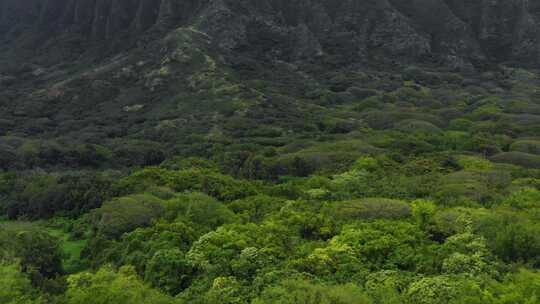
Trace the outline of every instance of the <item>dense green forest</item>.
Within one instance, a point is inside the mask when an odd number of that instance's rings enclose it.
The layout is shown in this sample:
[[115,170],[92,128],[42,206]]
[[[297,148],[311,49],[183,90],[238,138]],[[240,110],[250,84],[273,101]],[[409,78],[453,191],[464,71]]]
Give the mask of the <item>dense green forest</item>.
[[[146,145],[149,154],[121,153],[99,145],[74,147],[40,143],[35,149],[26,143],[18,150],[26,165],[53,162],[55,155],[63,154],[99,162],[80,170],[7,169],[0,175],[1,211],[5,219],[0,224],[1,284],[0,303],[332,303],[524,303],[538,303],[540,296],[540,158],[539,123],[527,121],[529,114],[519,114],[519,109],[539,109],[523,99],[508,99],[475,87],[463,89],[444,80],[432,85],[409,76],[415,69],[403,71],[402,86],[388,92],[370,91],[369,97],[355,97],[348,101],[321,106],[321,124],[300,132],[285,132],[261,124],[251,125],[234,141],[207,138],[192,144],[191,149],[207,151],[207,157],[173,156]],[[537,94],[536,75],[516,68],[506,80],[517,94]],[[140,159],[151,161],[124,170],[111,164],[127,160],[138,164]],[[365,124],[339,117],[361,115]],[[409,103],[415,112],[397,110]],[[347,92],[366,93],[361,89],[351,88]],[[352,81],[343,74],[340,81]],[[450,81],[461,81],[457,74]],[[2,140],[17,140],[6,135]]]
[[0,304],[540,304],[540,72],[539,3],[520,0],[301,0],[219,0],[0,0]]

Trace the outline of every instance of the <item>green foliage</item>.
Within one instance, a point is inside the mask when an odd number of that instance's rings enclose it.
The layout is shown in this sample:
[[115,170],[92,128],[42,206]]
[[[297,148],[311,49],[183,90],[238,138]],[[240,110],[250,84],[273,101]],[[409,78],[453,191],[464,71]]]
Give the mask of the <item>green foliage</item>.
[[435,277],[426,277],[412,283],[406,291],[406,296],[408,303],[423,304],[448,304],[461,297],[460,292],[463,288],[460,284],[464,284],[460,280],[450,276],[437,276]]
[[[500,170],[474,170],[464,170],[448,174],[442,178],[435,196],[438,201],[447,205],[458,206],[458,205],[473,206],[478,203],[483,204],[487,204],[494,201],[503,188],[504,189],[510,185],[511,177],[508,172]],[[479,168],[492,166],[490,164],[480,160],[474,159],[472,163],[470,159],[463,165]]]
[[253,196],[240,200],[234,201],[228,204],[227,203],[227,207],[237,214],[241,218],[245,221],[250,222],[258,222],[262,221],[266,217],[276,212],[285,204],[284,200],[270,196],[262,195],[257,196]]
[[157,218],[164,213],[164,207],[161,200],[149,194],[141,194],[117,198],[103,204],[103,206],[91,212],[90,217],[94,227],[97,233],[105,235],[109,237],[118,238],[124,233],[129,232],[137,228],[147,226],[151,224],[153,220]]
[[120,265],[127,264],[135,266],[138,270],[143,271],[146,263],[157,251],[173,249],[188,250],[192,242],[197,238],[192,228],[182,222],[178,221],[173,223],[159,222],[151,227],[145,228],[139,228],[132,232],[124,234],[122,238],[111,250],[110,256],[120,259],[116,262]]
[[[93,74],[44,91],[15,84],[0,92],[0,104],[6,115],[0,124],[0,184],[0,219],[18,220],[0,224],[0,284],[10,287],[0,292],[0,303],[150,303],[237,304],[258,303],[481,304],[538,303],[538,274],[540,250],[540,172],[537,168],[539,119],[537,79],[522,71],[506,68],[484,74],[449,72],[433,66],[406,67],[400,75],[368,63],[362,73],[336,66],[334,55],[345,48],[324,43],[320,60],[304,63],[296,52],[277,53],[271,50],[284,39],[258,20],[248,28],[267,31],[266,54],[300,60],[293,65],[281,60],[258,61],[250,56],[229,56],[221,61],[207,35],[187,26],[171,32],[163,39],[152,39],[148,49],[126,53],[128,60],[117,57]],[[19,92],[36,92],[26,96],[37,107],[26,106],[26,100],[12,99]],[[27,70],[19,79],[34,79],[38,87],[45,84]],[[298,21],[284,12],[284,20],[293,25]],[[247,41],[260,38],[249,30]],[[372,52],[368,59],[376,61],[380,54]],[[296,8],[279,6],[285,12]],[[42,220],[34,224],[23,220]]]
[[62,273],[62,266],[61,268],[62,256],[59,240],[38,227],[31,224],[23,224],[19,225],[5,224],[0,223],[0,259],[5,260],[19,260],[22,272],[28,273],[35,279],[33,283],[38,283],[44,279],[53,278],[58,274]]
[[540,191],[535,188],[525,187],[527,188],[522,188],[517,190],[513,192],[506,198],[505,203],[509,205],[514,208],[525,210],[539,208],[540,206]]
[[537,155],[520,152],[504,152],[506,153],[501,153],[493,156],[491,159],[493,162],[502,163],[506,163],[521,166],[527,168],[531,168],[540,169],[540,155]]
[[416,200],[412,202],[412,214],[416,222],[421,229],[425,230],[433,223],[433,219],[436,213],[437,209],[436,205],[432,201],[424,200]]
[[500,211],[491,213],[480,213],[474,216],[477,217],[475,225],[479,234],[485,237],[489,247],[493,253],[506,262],[519,262],[534,265],[538,265],[538,252],[540,252],[540,238],[538,237],[540,228],[536,221],[521,213]]
[[81,260],[81,253],[87,244],[87,239],[81,239],[84,235],[79,235],[76,233],[73,234],[59,228],[51,228],[47,227],[47,233],[50,235],[59,239],[61,248],[63,255],[62,267],[65,273],[70,274],[78,272],[86,268],[87,267],[86,262]]
[[105,267],[100,269],[96,274],[85,272],[69,276],[68,279],[68,288],[65,295],[65,301],[69,304],[98,304],[121,303],[161,304],[173,303],[172,299],[152,289],[141,282],[132,268],[124,267],[117,272]]
[[371,304],[372,302],[368,296],[358,287],[352,284],[331,286],[326,285],[316,284],[306,281],[284,281],[277,285],[269,287],[263,291],[260,297],[253,301],[254,304],[293,304],[297,303],[314,304]]
[[14,264],[8,265],[9,264],[0,263],[0,286],[3,286],[0,290],[0,302],[7,304],[24,304],[41,303],[34,300],[37,294],[36,290],[34,290],[28,277],[21,272],[18,265]]
[[225,201],[230,201],[257,194],[257,187],[250,182],[236,179],[230,176],[224,175],[208,169],[203,169],[193,168],[185,170],[170,170],[162,168],[147,168],[132,175],[121,181],[117,186],[120,192],[125,193],[142,192],[153,186],[166,186],[177,192],[183,192],[188,191],[197,192],[203,192],[220,200]]
[[540,141],[534,140],[519,140],[515,142],[510,146],[510,151],[513,151],[526,153],[539,155],[540,153]]
[[407,203],[397,200],[378,198],[369,198],[355,201],[339,202],[335,204],[335,210],[333,211],[338,218],[347,219],[403,219],[411,216],[411,207]]
[[22,177],[12,175],[11,179],[5,181],[10,183],[10,187],[5,192],[9,200],[4,208],[6,213],[10,218],[25,217],[32,219],[38,219],[49,218],[55,215],[61,215],[78,216],[100,206],[106,200],[111,197],[111,185],[113,181],[112,176],[105,173],[98,173],[81,171],[74,173],[66,173],[59,176],[50,174],[38,173]]
[[183,252],[177,249],[170,250],[158,250],[147,263],[145,271],[145,281],[149,283],[153,286],[157,287],[166,292],[172,294],[177,294],[188,287],[191,281],[195,270],[187,260],[186,260]]
[[171,220],[179,219],[192,223],[192,227],[204,231],[215,229],[225,224],[236,222],[236,215],[222,203],[204,193],[188,193],[179,195],[174,198],[163,203],[165,210],[165,217]]
[[442,269],[444,273],[453,274],[464,274],[476,279],[480,279],[484,276],[494,276],[497,274],[495,262],[484,238],[475,235],[467,228],[465,232],[451,236],[446,241],[442,247],[442,250],[447,257],[443,261]]
[[488,303],[502,304],[509,303],[525,304],[537,302],[540,297],[540,274],[536,271],[532,271],[525,269],[520,269],[515,273],[511,273],[506,276],[502,282],[496,281],[491,281],[488,289],[491,293],[490,300],[493,301]]
[[326,247],[314,251],[308,258],[306,265],[310,265],[319,273],[323,270],[329,273],[338,272],[339,277],[346,278],[362,274],[365,269],[414,269],[422,266],[420,252],[427,243],[424,239],[422,232],[409,223],[397,222],[377,221],[372,223],[360,223],[346,228],[338,235],[331,239]]
[[255,194],[255,189],[251,188],[249,184],[245,184],[230,177],[214,173],[208,173],[193,171],[185,171],[183,172],[179,172],[171,177],[171,179],[168,184],[170,187],[179,192],[186,191],[201,191],[222,200],[227,201],[238,199],[247,196]]
[[187,254],[188,261],[206,273],[215,274],[232,274],[233,268],[232,262],[239,257],[249,248],[257,246],[257,235],[260,231],[256,225],[242,226],[234,225],[236,226],[227,226],[221,227],[216,230],[203,235],[199,240],[195,242],[190,250]]
[[429,122],[416,120],[404,120],[396,124],[394,128],[402,132],[409,133],[437,134],[441,132],[441,129]]
[[468,170],[487,170],[492,168],[493,166],[489,160],[483,159],[478,157],[461,155],[457,157],[457,162],[463,169]]

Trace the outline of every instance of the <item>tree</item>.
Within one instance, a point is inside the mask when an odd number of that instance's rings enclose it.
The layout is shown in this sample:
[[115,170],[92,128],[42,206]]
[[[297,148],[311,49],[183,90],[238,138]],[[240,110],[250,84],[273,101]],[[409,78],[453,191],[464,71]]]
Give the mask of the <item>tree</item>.
[[256,304],[295,304],[299,303],[306,304],[371,304],[372,302],[369,297],[365,294],[361,288],[352,284],[340,285],[320,285],[307,281],[288,280],[280,282],[278,285],[268,287],[264,292],[251,303]]
[[33,301],[36,295],[36,290],[34,290],[28,277],[20,271],[20,266],[15,264],[6,264],[0,263],[0,303],[7,304],[29,304],[33,303],[37,304],[37,301]]
[[149,194],[139,194],[118,198],[108,202],[104,203],[102,207],[94,210],[90,213],[94,228],[97,232],[111,238],[119,238],[124,233],[132,231],[137,228],[149,226],[153,221],[163,214],[164,210],[162,205],[162,201],[158,198]]
[[416,222],[422,230],[426,231],[428,227],[432,222],[434,216],[436,212],[436,205],[432,201],[424,200],[416,200],[412,202],[412,212]]
[[371,269],[384,269],[388,268],[413,269],[420,266],[426,258],[419,255],[427,244],[425,236],[418,228],[411,224],[403,222],[399,222],[383,221],[381,220],[370,223],[363,223],[356,225],[352,225],[345,229],[331,240],[329,245],[333,247],[343,248],[343,246],[348,246],[352,249],[356,257],[364,261],[364,265]]
[[153,286],[157,287],[166,292],[173,295],[177,294],[188,287],[194,275],[195,271],[194,267],[186,260],[183,252],[177,249],[173,249],[171,250],[161,250],[156,252],[146,265],[145,274],[145,281],[149,283]]
[[74,275],[68,276],[68,288],[65,294],[65,300],[67,304],[102,304],[125,303],[152,304],[168,304],[173,303],[172,299],[156,290],[152,289],[143,283],[137,276],[133,268],[129,267],[122,267],[117,273],[107,266],[94,273],[85,272]]
[[260,228],[253,224],[247,225],[235,225],[223,226],[214,231],[208,233],[202,236],[199,240],[195,242],[186,256],[188,261],[209,275],[213,275],[218,274],[222,276],[232,274],[231,262],[238,258],[245,248],[257,246],[257,236],[260,232]]
[[11,261],[19,261],[21,272],[25,273],[30,279],[33,285],[39,287],[56,291],[57,285],[54,281],[63,273],[62,264],[63,252],[61,251],[60,242],[57,238],[49,235],[46,231],[42,231],[32,226],[22,227],[0,227],[0,257],[0,261],[4,260]]

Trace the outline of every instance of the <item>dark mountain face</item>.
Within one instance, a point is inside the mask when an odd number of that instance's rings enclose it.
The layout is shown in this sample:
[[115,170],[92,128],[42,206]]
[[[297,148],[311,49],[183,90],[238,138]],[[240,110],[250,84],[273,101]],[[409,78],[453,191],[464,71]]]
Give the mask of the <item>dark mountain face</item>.
[[60,43],[106,46],[113,50],[119,50],[140,38],[144,33],[162,31],[182,26],[190,26],[209,35],[213,44],[225,51],[255,53],[259,58],[282,59],[289,61],[310,59],[326,55],[334,56],[345,62],[366,62],[371,60],[407,62],[424,61],[437,61],[453,67],[466,68],[483,63],[517,61],[523,64],[537,64],[539,60],[539,43],[538,24],[540,17],[540,4],[534,1],[520,0],[346,0],[342,1],[314,0],[285,1],[281,0],[75,0],[3,0],[0,4],[0,32],[7,43],[16,42],[24,52],[31,47],[42,53],[54,40],[57,53]]
[[[522,0],[157,0],[0,0],[0,144],[25,167],[26,142],[36,139],[54,141],[29,150],[50,160],[47,164],[78,165],[48,150],[62,146],[59,142],[104,145],[119,159],[131,159],[125,165],[158,163],[164,150],[172,155],[214,154],[209,147],[226,150],[238,143],[236,149],[253,151],[284,146],[291,136],[312,138],[324,134],[347,134],[368,127],[386,131],[405,118],[424,120],[441,128],[482,106],[486,97],[495,109],[508,109],[508,116],[473,116],[478,119],[493,118],[502,124],[518,119],[521,125],[507,132],[534,134],[537,120],[537,79],[530,69],[538,65],[540,48],[540,3]],[[0,167],[13,167],[13,161],[1,163]],[[517,119],[515,111],[528,116]],[[68,152],[77,155],[79,146]],[[514,110],[516,101],[521,108]]]

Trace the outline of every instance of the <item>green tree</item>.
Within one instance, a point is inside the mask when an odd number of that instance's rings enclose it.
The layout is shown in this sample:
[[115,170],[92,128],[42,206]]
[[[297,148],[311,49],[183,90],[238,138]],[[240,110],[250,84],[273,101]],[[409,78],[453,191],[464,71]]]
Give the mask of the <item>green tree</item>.
[[412,213],[415,220],[418,225],[422,230],[426,231],[431,224],[437,210],[436,204],[431,201],[427,200],[416,200],[412,202]]
[[186,260],[183,252],[177,249],[170,250],[163,250],[157,251],[149,261],[146,266],[144,280],[154,286],[170,294],[177,294],[189,286],[190,283],[194,276],[195,270],[193,266]]
[[286,280],[275,286],[270,286],[262,292],[262,294],[251,303],[256,304],[295,304],[299,303],[306,304],[371,304],[372,302],[362,289],[352,284],[342,285],[319,285],[306,281]]
[[24,304],[39,303],[33,299],[37,294],[36,290],[34,290],[28,277],[20,271],[20,266],[13,264],[6,264],[0,263],[0,303],[7,304]]
[[106,304],[129,303],[152,304],[166,304],[173,303],[172,299],[156,290],[152,289],[143,283],[137,276],[133,268],[129,267],[123,267],[117,272],[107,267],[103,267],[95,274],[87,272],[72,275],[68,277],[68,288],[65,294],[65,300],[67,304]]

